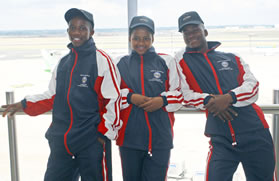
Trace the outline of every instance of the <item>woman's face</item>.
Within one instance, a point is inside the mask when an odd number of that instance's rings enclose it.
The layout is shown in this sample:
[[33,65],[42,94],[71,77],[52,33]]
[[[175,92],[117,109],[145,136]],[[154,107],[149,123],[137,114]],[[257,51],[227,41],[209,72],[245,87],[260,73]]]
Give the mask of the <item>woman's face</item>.
[[153,35],[147,28],[143,27],[140,27],[133,29],[129,40],[131,44],[131,48],[136,51],[139,55],[143,55],[150,47],[151,49],[152,44],[154,40]]

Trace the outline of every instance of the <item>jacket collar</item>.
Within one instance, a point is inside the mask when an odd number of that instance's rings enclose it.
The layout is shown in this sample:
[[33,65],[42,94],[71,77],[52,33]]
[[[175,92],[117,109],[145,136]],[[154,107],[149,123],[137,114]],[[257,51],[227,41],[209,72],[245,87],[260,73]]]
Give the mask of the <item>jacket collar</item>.
[[[206,53],[207,53],[214,50],[221,45],[221,43],[216,41],[209,41],[207,42],[208,44],[208,49]],[[186,47],[185,53],[202,53],[195,48],[192,48]]]
[[82,45],[78,47],[74,47],[72,43],[69,43],[67,46],[68,48],[72,50],[73,49],[80,54],[85,54],[89,53],[93,51],[96,51],[96,48],[95,43],[92,37],[90,37],[89,40],[88,40]]

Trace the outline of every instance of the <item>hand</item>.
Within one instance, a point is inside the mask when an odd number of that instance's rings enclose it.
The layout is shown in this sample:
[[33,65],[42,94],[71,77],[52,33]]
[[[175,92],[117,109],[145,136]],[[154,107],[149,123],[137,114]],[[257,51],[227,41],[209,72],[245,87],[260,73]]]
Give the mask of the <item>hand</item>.
[[225,94],[223,95],[213,95],[213,96],[208,102],[205,106],[205,107],[209,112],[213,114],[213,116],[217,116],[219,113],[223,112],[231,106],[231,104],[233,101],[233,100],[230,94]]
[[21,102],[17,102],[19,103],[16,103],[8,105],[2,105],[1,108],[6,108],[2,114],[2,117],[5,117],[6,116],[8,112],[12,112],[7,116],[13,116],[16,112],[21,111],[23,110],[23,106],[22,106]]
[[99,143],[101,143],[103,146],[105,144],[105,140],[103,138],[99,137],[97,139]]
[[150,98],[140,94],[132,94],[131,99],[130,98],[131,103],[137,106],[138,106],[145,103],[146,102],[152,98]]
[[231,121],[233,120],[233,116],[238,116],[238,114],[231,108],[229,108],[221,112],[217,115],[221,120],[225,122],[226,121]]
[[160,97],[155,97],[151,98],[146,102],[140,105],[139,106],[139,107],[144,109],[147,112],[152,112],[157,110],[161,108],[164,104],[163,98],[159,96]]

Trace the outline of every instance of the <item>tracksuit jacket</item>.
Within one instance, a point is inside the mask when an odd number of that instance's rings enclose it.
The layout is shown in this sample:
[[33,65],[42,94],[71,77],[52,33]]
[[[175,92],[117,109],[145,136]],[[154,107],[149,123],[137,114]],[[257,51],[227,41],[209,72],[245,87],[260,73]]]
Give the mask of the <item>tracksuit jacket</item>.
[[42,114],[53,109],[52,119],[52,123],[46,134],[47,139],[55,145],[64,147],[68,154],[74,155],[96,141],[97,136],[105,135],[108,139],[115,139],[122,124],[119,115],[121,99],[121,94],[118,81],[116,68],[112,62],[111,58],[107,54],[96,48],[94,42],[92,38],[79,47],[75,47],[70,43],[67,47],[71,50],[66,56],[62,58],[54,70],[49,85],[48,91],[38,95],[26,96],[22,102],[24,106],[24,112],[32,116]]
[[232,138],[233,144],[236,144],[235,135],[238,134],[265,128],[269,127],[264,117],[262,110],[255,103],[258,97],[259,83],[250,71],[248,66],[239,56],[229,53],[220,52],[215,50],[220,44],[219,42],[208,42],[209,51],[202,53],[188,47],[180,52],[177,53],[175,59],[179,65],[180,73],[182,72],[181,77],[182,85],[181,85],[184,97],[184,105],[193,106],[200,109],[204,109],[204,105],[208,103],[211,94],[224,94],[228,93],[231,94],[234,101],[232,107],[239,115],[232,120],[225,123],[218,118],[213,116],[211,113],[207,113],[207,119],[205,131],[205,135],[220,135]]
[[[117,65],[121,75],[121,90],[122,94],[121,117],[123,125],[116,143],[120,146],[149,151],[149,153],[154,149],[171,149],[173,146],[173,132],[174,116],[173,112],[179,109],[183,100],[182,94],[180,91],[180,82],[175,61],[171,56],[163,54],[157,54],[152,46],[145,54],[140,55],[134,51],[128,56],[125,56],[119,59]],[[164,101],[164,106],[158,110],[153,112],[146,112],[141,108],[134,105],[130,102],[130,98],[133,93],[144,95],[150,97],[162,96]]]

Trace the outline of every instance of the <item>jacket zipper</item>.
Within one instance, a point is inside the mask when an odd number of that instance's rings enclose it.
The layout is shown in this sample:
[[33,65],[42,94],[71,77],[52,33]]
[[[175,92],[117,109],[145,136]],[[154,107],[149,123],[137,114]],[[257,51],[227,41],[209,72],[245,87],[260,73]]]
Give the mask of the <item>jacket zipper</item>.
[[[144,113],[146,121],[149,131],[149,138],[148,153],[151,157],[152,155],[152,131],[149,120],[148,115],[148,114],[145,110]],[[144,76],[143,61],[143,57],[142,55],[140,56],[141,60],[141,79],[142,95],[145,95],[144,80]]]
[[70,124],[68,129],[64,135],[64,144],[66,149],[69,155],[70,154],[74,160],[74,158],[75,158],[73,153],[71,153],[67,144],[67,136],[72,127],[73,123],[73,113],[72,108],[70,104],[69,96],[71,87],[72,77],[73,72],[75,68],[77,62],[78,56],[77,52],[72,48],[72,52],[74,52],[76,56],[75,57],[74,65],[73,65],[70,76],[70,80],[68,90],[67,97],[67,101],[70,111],[70,117],[71,119]]
[[[217,87],[220,94],[223,95],[223,91],[222,91],[218,77],[216,72],[212,64],[207,55],[207,53],[204,53],[204,56],[211,68],[213,72],[214,78],[215,78]],[[233,141],[232,146],[236,146],[237,144],[235,136],[235,132],[233,128],[230,120],[229,119],[228,124],[230,131],[231,136]]]

